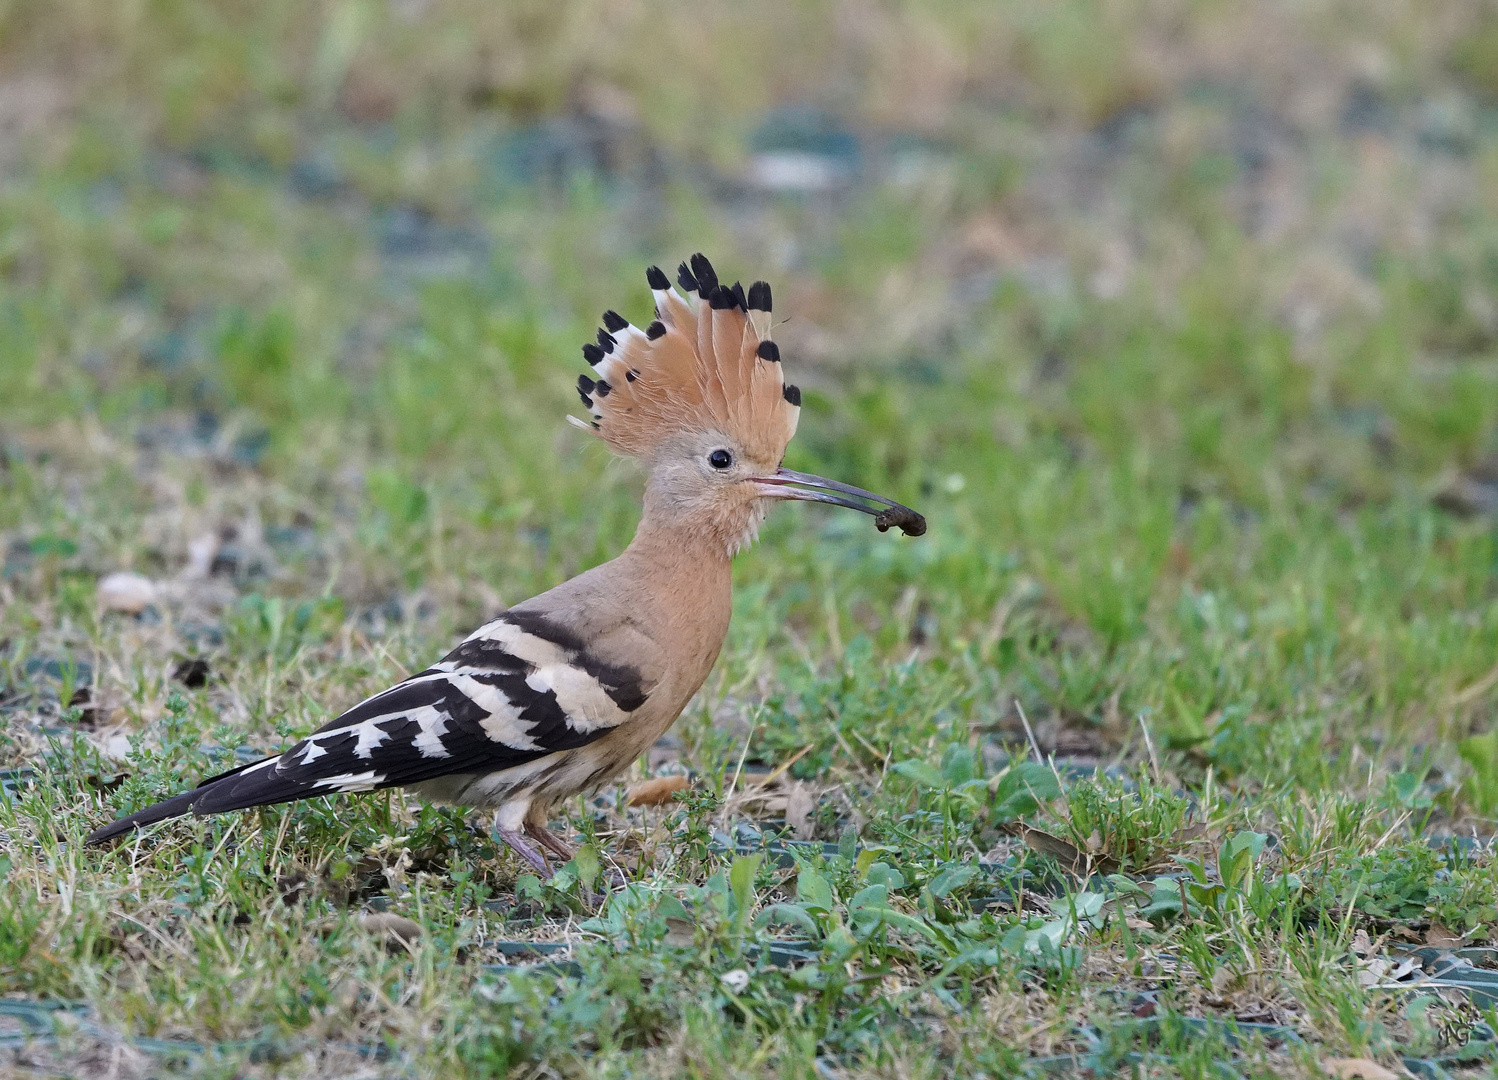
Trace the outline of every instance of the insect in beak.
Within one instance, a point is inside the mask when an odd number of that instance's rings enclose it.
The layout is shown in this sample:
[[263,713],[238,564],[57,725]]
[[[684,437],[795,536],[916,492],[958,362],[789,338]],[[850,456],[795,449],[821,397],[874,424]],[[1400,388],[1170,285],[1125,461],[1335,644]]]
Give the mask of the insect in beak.
[[882,532],[897,526],[907,535],[920,536],[927,530],[924,517],[912,509],[887,498],[853,486],[815,475],[780,468],[771,476],[756,477],[753,482],[760,486],[761,495],[768,498],[819,502],[851,508],[874,516],[876,527]]

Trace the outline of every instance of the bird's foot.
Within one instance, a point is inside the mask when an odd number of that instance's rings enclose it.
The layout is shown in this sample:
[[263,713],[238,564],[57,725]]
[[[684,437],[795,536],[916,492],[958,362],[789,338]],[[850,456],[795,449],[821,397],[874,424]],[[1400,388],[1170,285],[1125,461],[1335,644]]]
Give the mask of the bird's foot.
[[537,842],[543,847],[559,857],[564,862],[569,861],[575,857],[577,851],[543,825],[537,824],[526,824],[525,829],[526,834]]
[[[564,861],[569,861],[575,857],[577,850],[543,825],[527,824],[525,828],[525,834]],[[628,884],[628,878],[616,865],[602,868],[601,879],[610,888],[621,888]],[[591,907],[599,907],[605,897],[585,887],[582,891],[584,901]]]
[[504,842],[545,880],[553,877],[553,872],[542,852],[537,850],[528,843],[525,834],[519,830],[511,830],[496,826],[495,832]]

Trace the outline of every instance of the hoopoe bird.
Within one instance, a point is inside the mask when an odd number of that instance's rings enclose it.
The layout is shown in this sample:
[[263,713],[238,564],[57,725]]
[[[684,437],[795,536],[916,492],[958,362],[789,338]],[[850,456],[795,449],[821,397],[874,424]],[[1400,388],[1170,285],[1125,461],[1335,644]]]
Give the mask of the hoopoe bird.
[[643,516],[624,553],[508,610],[473,633],[433,666],[359,703],[282,753],[220,774],[176,796],[104,825],[86,839],[100,844],[134,829],[189,813],[208,815],[321,796],[403,787],[426,799],[494,812],[495,833],[528,864],[549,877],[545,850],[566,861],[575,852],[548,828],[549,810],[560,800],[598,788],[625,769],[673,724],[714,667],[730,621],[732,556],[753,541],[771,503],[780,499],[829,503],[875,515],[880,532],[896,525],[911,536],[925,532],[924,518],[903,505],[855,487],[780,467],[797,425],[801,393],[783,377],[778,348],[770,338],[771,290],[767,283],[723,285],[706,257],[696,254],[678,272],[679,294],[656,266],[646,271],[657,317],[642,330],[608,310],[595,342],[582,347],[592,371],[577,382],[590,421],[567,418],[600,438],[615,452],[639,459],[647,471]]

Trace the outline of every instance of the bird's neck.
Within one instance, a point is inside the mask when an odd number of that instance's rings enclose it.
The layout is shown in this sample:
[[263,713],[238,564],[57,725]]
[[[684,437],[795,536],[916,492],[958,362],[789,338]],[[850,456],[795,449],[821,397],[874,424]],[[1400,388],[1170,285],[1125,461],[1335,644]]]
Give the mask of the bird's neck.
[[732,603],[730,558],[721,541],[698,530],[663,520],[647,511],[630,545],[617,561],[629,579],[635,616],[651,627],[651,636],[681,659],[689,696],[706,676],[716,658],[727,631]]
[[665,515],[651,513],[648,507],[627,550],[630,556],[659,569],[659,573],[668,574],[678,581],[686,582],[698,579],[727,582],[730,577],[730,555],[721,537],[690,524],[672,520]]

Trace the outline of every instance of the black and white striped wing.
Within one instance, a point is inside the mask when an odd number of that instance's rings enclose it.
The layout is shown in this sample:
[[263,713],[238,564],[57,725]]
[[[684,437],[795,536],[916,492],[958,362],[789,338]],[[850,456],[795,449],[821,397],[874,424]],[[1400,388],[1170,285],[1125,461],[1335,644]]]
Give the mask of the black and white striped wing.
[[214,777],[193,790],[108,825],[89,838],[95,843],[139,825],[188,812],[210,814],[340,792],[364,792],[456,774],[486,774],[518,766],[556,752],[578,748],[606,735],[645,703],[649,692],[637,670],[597,660],[575,634],[537,614],[512,610],[478,630],[434,666],[360,703],[280,755]]

